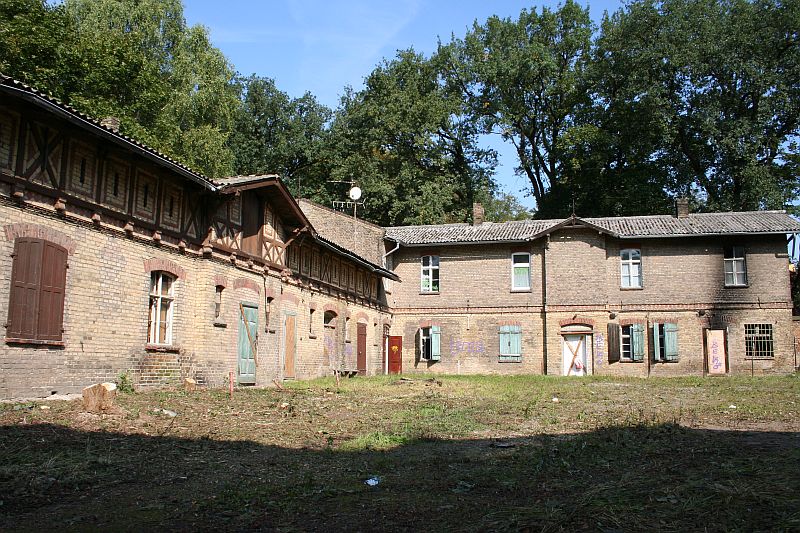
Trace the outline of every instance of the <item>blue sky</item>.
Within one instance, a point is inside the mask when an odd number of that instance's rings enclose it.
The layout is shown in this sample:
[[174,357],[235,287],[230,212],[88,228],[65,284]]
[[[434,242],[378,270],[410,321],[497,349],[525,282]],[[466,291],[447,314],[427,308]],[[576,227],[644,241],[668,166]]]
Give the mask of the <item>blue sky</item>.
[[[545,6],[556,8],[559,2],[528,3],[510,0],[446,0],[434,1],[412,0],[284,0],[262,1],[228,0],[184,0],[185,15],[189,24],[201,24],[209,28],[213,43],[221,49],[239,72],[273,78],[280,89],[295,97],[309,91],[325,105],[334,108],[347,84],[359,90],[363,85],[363,80],[383,58],[392,58],[398,50],[411,48],[428,55],[436,49],[438,38],[447,42],[452,34],[462,37],[475,20],[482,22],[492,15],[516,18],[522,9]],[[532,199],[522,199],[526,179],[514,176],[514,151],[495,142],[491,145],[500,152],[501,165],[496,176],[503,189],[520,197],[526,205],[533,206]],[[591,16],[597,23],[605,10],[612,12],[623,5],[619,0],[595,0],[590,5]]]

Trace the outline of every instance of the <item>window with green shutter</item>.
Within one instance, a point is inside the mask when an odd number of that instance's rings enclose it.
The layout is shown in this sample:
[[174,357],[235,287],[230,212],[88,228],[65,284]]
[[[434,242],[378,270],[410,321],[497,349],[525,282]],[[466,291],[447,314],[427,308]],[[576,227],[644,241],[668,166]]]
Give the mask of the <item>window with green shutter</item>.
[[621,326],[620,343],[620,361],[627,361],[640,362],[644,360],[645,344],[644,325],[637,323]]
[[420,329],[419,341],[420,357],[421,360],[437,361],[441,359],[441,331],[440,326],[431,326],[429,327]]
[[654,362],[678,362],[677,324],[673,323],[654,323],[652,328],[654,349],[653,358]]
[[521,326],[517,325],[502,325],[499,331],[499,360],[502,362],[517,362],[521,361]]

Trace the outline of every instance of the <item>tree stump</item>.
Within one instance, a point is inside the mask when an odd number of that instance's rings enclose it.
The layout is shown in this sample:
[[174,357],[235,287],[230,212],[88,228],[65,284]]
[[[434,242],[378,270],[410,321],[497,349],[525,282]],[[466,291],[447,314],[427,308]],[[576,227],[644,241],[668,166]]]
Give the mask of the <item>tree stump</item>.
[[82,392],[84,409],[89,412],[103,412],[109,410],[113,405],[116,394],[116,384],[107,382],[94,385],[84,388]]

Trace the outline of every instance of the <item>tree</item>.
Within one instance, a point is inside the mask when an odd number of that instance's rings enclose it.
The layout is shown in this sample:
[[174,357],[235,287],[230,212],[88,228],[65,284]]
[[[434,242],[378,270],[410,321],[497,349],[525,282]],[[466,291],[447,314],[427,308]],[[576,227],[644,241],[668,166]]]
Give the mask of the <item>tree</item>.
[[499,222],[532,219],[536,212],[524,206],[514,195],[503,192],[498,192],[487,200],[484,205],[485,213],[486,221]]
[[588,10],[568,0],[555,11],[543,7],[540,15],[536,10],[523,10],[517,20],[492,17],[483,25],[476,23],[463,40],[454,39],[449,45],[440,46],[439,52],[450,84],[461,89],[462,98],[468,105],[472,115],[480,123],[483,132],[497,134],[514,145],[518,158],[517,171],[528,178],[537,205],[541,206],[551,186],[564,178],[564,160],[560,140],[573,124],[576,110],[587,98],[580,88],[579,82],[589,57],[593,27]]
[[495,162],[495,154],[478,146],[476,129],[466,114],[459,94],[453,93],[443,81],[437,61],[425,58],[412,50],[400,51],[395,59],[383,62],[367,77],[364,90],[359,92],[347,91],[335,116],[328,145],[330,176],[334,181],[348,181],[354,177],[365,192],[366,202],[364,216],[375,222],[383,224],[413,224],[464,221],[469,215],[473,201],[483,201],[495,188],[491,175]]
[[611,109],[647,109],[632,118],[645,117],[644,126],[654,126],[662,140],[654,145],[647,161],[670,179],[664,186],[679,193],[698,192],[698,200],[711,210],[742,210],[782,207],[798,194],[796,145],[800,107],[800,6],[797,2],[729,0],[642,0],[631,4],[605,20],[596,55],[606,90],[601,97]]
[[328,126],[332,116],[331,110],[321,104],[309,92],[294,100],[278,89],[272,79],[252,76],[241,81],[243,88],[243,98],[230,143],[236,158],[236,171],[241,174],[262,173],[278,173],[284,178],[292,191],[297,197],[312,196],[323,186],[327,171],[323,166],[324,158],[324,147],[328,133]]

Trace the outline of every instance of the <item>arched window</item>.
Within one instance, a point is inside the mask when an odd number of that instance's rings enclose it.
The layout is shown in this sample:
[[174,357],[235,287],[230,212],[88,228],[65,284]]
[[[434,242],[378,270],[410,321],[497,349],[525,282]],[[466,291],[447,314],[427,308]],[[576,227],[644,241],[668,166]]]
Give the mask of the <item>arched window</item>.
[[329,328],[336,328],[337,315],[334,311],[325,311],[324,316],[324,327]]
[[172,331],[174,312],[174,294],[175,276],[163,271],[153,271],[151,275],[149,320],[148,327],[148,344],[169,345],[174,341]]

